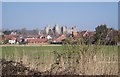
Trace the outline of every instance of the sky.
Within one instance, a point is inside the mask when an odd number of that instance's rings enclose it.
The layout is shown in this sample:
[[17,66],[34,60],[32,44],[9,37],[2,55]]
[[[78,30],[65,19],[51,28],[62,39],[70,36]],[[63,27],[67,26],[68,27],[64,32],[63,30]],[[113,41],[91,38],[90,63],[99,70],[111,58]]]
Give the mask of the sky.
[[120,31],[120,1],[118,4],[118,14],[119,12],[118,17],[118,28]]
[[0,1],[0,31],[2,27],[2,3]]
[[69,27],[76,26],[77,28],[77,30],[94,30],[95,28],[96,27],[101,24],[107,24],[109,28],[110,27],[111,27],[115,29],[118,29],[118,3],[116,2],[3,2],[2,5],[2,27],[5,29],[19,29],[23,28],[32,29],[44,29],[45,26],[49,25],[52,27],[56,24],[58,24],[60,26],[65,26]]
[[116,2],[120,1],[120,0],[0,0],[3,2],[29,2],[27,1],[32,2]]

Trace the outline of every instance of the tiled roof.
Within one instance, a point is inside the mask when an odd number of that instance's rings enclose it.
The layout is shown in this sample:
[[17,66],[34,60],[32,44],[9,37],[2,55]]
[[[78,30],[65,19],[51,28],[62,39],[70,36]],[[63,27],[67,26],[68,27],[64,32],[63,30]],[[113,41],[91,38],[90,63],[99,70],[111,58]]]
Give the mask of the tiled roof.
[[61,36],[54,40],[57,42],[60,42],[67,37],[65,35],[61,35]]
[[48,41],[47,39],[40,39],[38,38],[34,39],[30,38],[32,39],[28,39],[28,43],[44,43]]
[[9,34],[11,35],[4,35],[5,39],[10,40],[16,40],[17,35],[16,37],[16,35]]

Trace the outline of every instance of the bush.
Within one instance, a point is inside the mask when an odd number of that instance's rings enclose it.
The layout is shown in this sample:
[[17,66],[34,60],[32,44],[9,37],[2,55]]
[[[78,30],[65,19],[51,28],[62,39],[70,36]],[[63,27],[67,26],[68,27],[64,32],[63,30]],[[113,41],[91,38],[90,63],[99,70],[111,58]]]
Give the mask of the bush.
[[5,44],[9,43],[9,40],[5,40],[4,39],[3,44]]

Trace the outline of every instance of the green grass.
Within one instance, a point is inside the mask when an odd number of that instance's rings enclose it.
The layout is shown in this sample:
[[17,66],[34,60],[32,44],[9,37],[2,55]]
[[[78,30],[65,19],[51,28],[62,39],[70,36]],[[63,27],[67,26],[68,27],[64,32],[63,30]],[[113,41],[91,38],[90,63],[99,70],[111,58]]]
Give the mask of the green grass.
[[[44,56],[49,54],[53,52],[54,51],[56,51],[63,52],[67,50],[67,46],[6,46],[2,47],[2,57],[6,57],[5,56],[9,57],[12,56],[10,57],[17,55],[15,53],[19,54],[18,55],[18,57],[23,57],[24,54],[31,56]],[[110,54],[117,53],[118,49],[118,47],[116,46],[99,46],[100,49],[99,52],[104,53],[106,55]],[[74,47],[70,48],[71,49],[75,51],[78,51],[80,49],[79,46]],[[90,49],[93,49],[94,45],[93,47],[92,45]]]
[[[32,62],[44,62],[45,60],[48,61],[46,60],[50,61],[49,60],[53,62],[52,60],[54,60],[53,57],[54,59],[54,55],[53,51],[57,51],[60,55],[61,53],[66,54],[63,52],[71,53],[71,51],[77,52],[81,49],[83,49],[82,47],[78,46],[3,46],[2,49],[2,58],[4,58],[8,60],[14,60],[18,61],[22,60],[27,59]],[[105,57],[109,56],[114,55],[116,56],[118,52],[118,47],[116,46],[97,46],[98,50],[97,48],[97,51],[94,51],[97,53],[98,57],[99,58],[102,60],[103,57],[101,57],[101,58],[99,56],[101,55]],[[94,50],[95,48],[95,46],[90,46],[88,50],[86,45],[85,47],[87,50],[87,52],[90,52]]]
[[29,54],[30,55],[31,54],[35,56],[38,55],[40,56],[42,54],[54,51],[58,51],[64,49],[64,47],[63,46],[57,47],[59,46],[5,46],[7,47],[2,47],[3,56],[6,55],[13,55],[14,52],[18,52],[20,56],[23,56],[23,54]]
[[[106,68],[109,68],[104,64],[99,64],[100,61],[104,61],[105,62],[109,61],[109,57],[110,59],[110,61],[116,61],[117,63],[118,55],[118,46],[99,46],[91,45],[90,47],[85,45],[86,46],[81,45],[81,46],[74,45],[76,46],[3,46],[2,49],[2,58],[5,58],[7,60],[21,61],[23,61],[23,63],[27,66],[29,66],[33,68],[38,68],[38,70],[43,71],[47,70],[45,69],[50,69],[52,64],[54,63],[56,59],[55,60],[55,56],[54,51],[57,51],[59,55],[60,54],[61,54],[65,56],[69,54],[69,53],[74,56],[75,56],[77,57],[73,57],[76,59],[79,54],[76,54],[76,52],[80,52],[80,50],[82,51],[86,51],[85,56],[86,60],[90,59],[93,60],[89,54],[90,54],[89,52],[97,53],[96,54],[97,58],[95,59],[97,59],[97,63],[96,64],[92,63],[90,67],[90,64],[86,63],[85,66],[89,68],[93,67],[94,65],[96,69],[97,67],[102,68],[104,68],[101,66],[106,66]],[[117,65],[114,64],[108,67],[110,67],[108,70],[112,68],[113,66],[117,71],[117,66],[116,68],[114,67],[118,65],[118,63],[115,64]],[[66,60],[68,59],[64,59],[64,62],[68,61]],[[90,68],[89,70],[91,71]]]

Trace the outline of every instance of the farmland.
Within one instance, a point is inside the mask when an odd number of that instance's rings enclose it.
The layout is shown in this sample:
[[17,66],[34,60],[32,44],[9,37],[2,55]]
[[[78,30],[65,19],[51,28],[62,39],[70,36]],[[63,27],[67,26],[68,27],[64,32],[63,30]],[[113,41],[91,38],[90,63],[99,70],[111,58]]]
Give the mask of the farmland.
[[[46,71],[50,71],[49,75],[50,74],[72,74],[86,75],[93,74],[91,75],[98,74],[96,75],[103,74],[109,74],[116,75],[118,72],[118,47],[116,46],[103,46],[85,45],[86,46],[82,45],[79,46],[75,45],[69,46],[66,45],[62,46],[2,46],[2,58],[3,58],[9,61],[12,60],[18,62],[22,62],[24,65],[33,69],[35,69],[42,72]],[[66,69],[66,73],[65,71]],[[65,72],[62,72],[63,71]],[[69,70],[69,73],[68,72]]]

